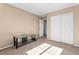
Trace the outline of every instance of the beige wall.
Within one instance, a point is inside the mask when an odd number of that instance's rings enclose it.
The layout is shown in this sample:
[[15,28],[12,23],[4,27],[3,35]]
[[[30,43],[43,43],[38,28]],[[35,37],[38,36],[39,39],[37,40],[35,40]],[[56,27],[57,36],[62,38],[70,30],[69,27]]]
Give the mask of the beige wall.
[[17,8],[11,6],[7,4],[0,4],[0,48],[14,44],[13,43],[13,35],[21,34],[28,33],[34,33],[38,35],[38,31],[39,21],[39,17],[28,12],[26,12]]
[[73,15],[74,20],[73,25],[74,23],[74,30],[73,28],[74,32],[73,36],[74,40],[73,38],[74,42],[74,44],[77,45],[79,45],[79,6],[74,6],[72,7],[60,10],[53,12],[49,13],[47,16],[47,39],[51,40],[50,39],[50,31],[51,33],[50,28],[50,17],[56,15],[65,13],[69,12],[73,12],[74,17]]

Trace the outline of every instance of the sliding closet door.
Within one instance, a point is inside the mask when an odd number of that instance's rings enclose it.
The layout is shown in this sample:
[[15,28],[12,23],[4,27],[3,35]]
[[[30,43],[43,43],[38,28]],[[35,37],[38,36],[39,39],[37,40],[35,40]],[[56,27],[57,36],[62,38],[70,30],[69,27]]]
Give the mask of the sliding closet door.
[[61,41],[65,43],[72,44],[73,44],[73,13],[65,13],[67,14],[62,14],[61,19]]
[[51,40],[58,41],[60,41],[60,15],[56,15],[58,16],[52,16],[50,22],[50,30],[51,32],[50,31],[51,36]]

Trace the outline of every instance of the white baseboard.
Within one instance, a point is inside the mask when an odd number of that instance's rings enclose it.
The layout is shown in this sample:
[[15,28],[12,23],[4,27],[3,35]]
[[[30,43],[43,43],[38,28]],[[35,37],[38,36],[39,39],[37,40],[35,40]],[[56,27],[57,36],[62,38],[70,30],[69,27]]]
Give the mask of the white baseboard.
[[79,45],[74,44],[73,46],[79,47]]
[[0,50],[11,47],[14,45],[10,45],[8,46],[7,46],[0,48]]

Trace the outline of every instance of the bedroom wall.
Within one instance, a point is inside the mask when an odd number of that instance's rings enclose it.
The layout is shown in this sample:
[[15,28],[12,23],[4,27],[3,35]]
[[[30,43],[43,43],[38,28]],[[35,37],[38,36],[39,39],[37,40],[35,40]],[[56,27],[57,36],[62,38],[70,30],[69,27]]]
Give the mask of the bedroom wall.
[[14,7],[7,4],[0,4],[0,48],[2,48],[8,46],[13,45],[13,36],[15,35],[28,33],[32,33],[37,34],[38,37],[39,27],[39,17],[28,12],[26,12],[17,8]]
[[50,28],[50,17],[56,15],[62,14],[70,12],[73,12],[74,17],[73,15],[74,20],[73,18],[74,22],[73,20],[74,28],[73,29],[74,31],[73,36],[74,40],[73,38],[74,44],[75,45],[79,46],[79,6],[78,5],[76,6],[72,6],[74,7],[67,8],[53,12],[52,12],[48,14],[47,15],[47,39],[50,40],[50,31],[51,33]]

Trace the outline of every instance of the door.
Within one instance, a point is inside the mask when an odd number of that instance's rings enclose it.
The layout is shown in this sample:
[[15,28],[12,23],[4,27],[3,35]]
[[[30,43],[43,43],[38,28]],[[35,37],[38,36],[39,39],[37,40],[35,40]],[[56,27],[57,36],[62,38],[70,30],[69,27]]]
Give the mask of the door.
[[39,37],[45,36],[44,35],[44,20],[39,20]]
[[61,38],[60,33],[61,35],[60,31],[60,27],[61,29],[60,24],[60,15],[56,15],[58,16],[52,16],[50,22],[50,29],[51,33],[50,31],[51,40],[60,41]]
[[62,14],[61,19],[61,42],[68,43],[69,44],[73,44],[73,13],[65,13],[67,14]]

